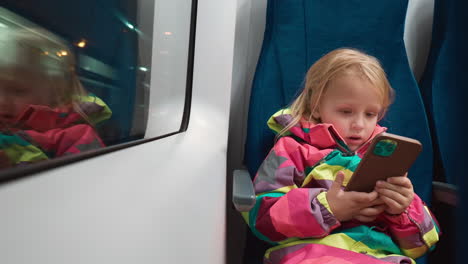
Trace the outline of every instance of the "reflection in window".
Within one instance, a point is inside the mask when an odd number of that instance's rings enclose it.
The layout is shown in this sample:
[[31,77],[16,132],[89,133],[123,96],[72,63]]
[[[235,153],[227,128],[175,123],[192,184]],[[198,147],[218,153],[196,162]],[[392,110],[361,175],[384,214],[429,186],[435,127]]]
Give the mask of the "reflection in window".
[[88,92],[83,88],[76,71],[74,55],[64,42],[47,31],[33,27],[23,27],[3,19],[0,29],[0,49],[2,53],[0,60],[0,152],[1,168],[5,168],[32,163],[66,155],[79,153],[83,151],[104,147],[104,143],[97,133],[94,127],[110,118],[112,113],[108,106],[98,97]]
[[189,103],[189,95],[191,82],[191,63],[193,56],[195,2],[182,0],[86,0],[74,1],[52,0],[2,0],[0,7],[0,51],[7,56],[0,56],[0,169],[28,164],[94,149],[102,148],[139,139],[148,139],[178,132],[187,126]]
[[[0,168],[5,168],[28,164],[138,139],[144,137],[147,119],[148,99],[150,76],[152,25],[145,27],[150,33],[142,32],[137,23],[138,15],[137,4],[141,1],[125,0],[96,0],[70,1],[48,0],[41,1],[23,0],[5,0],[0,7],[0,90]],[[154,8],[154,1],[143,1],[150,10]],[[153,12],[151,11],[149,19],[153,21]],[[144,61],[138,58],[144,54]]]

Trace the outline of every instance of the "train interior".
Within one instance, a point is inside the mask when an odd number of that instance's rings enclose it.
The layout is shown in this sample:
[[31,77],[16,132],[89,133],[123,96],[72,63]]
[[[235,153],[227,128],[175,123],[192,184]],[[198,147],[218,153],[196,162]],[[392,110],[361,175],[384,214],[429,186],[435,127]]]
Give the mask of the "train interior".
[[[457,199],[456,186],[464,187],[466,181],[460,176],[462,169],[458,158],[461,130],[457,128],[459,120],[463,120],[461,108],[463,96],[457,96],[457,76],[462,73],[453,68],[463,69],[455,60],[459,55],[455,47],[466,42],[467,37],[456,30],[467,19],[463,12],[466,5],[463,0],[405,1],[386,0],[382,1],[314,1],[278,0],[244,1],[240,0],[236,3],[232,74],[226,169],[226,264],[247,264],[262,263],[262,256],[268,245],[253,236],[239,213],[253,206],[251,181],[259,165],[274,142],[274,135],[266,129],[266,121],[271,114],[290,103],[301,87],[306,70],[311,64],[328,51],[341,47],[357,48],[375,56],[381,61],[396,92],[397,97],[382,125],[389,127],[391,132],[418,139],[424,144],[424,151],[409,173],[417,192],[430,206],[440,223],[443,233],[439,245],[428,256],[418,259],[418,263],[456,263],[456,247],[455,228],[466,216],[455,210]],[[136,1],[89,0],[73,1],[48,0],[32,1],[26,5],[24,1],[4,0],[0,12],[0,26],[25,27],[38,24],[51,31],[50,38],[57,38],[68,43],[77,57],[79,77],[86,89],[104,100],[113,111],[112,119],[97,128],[107,146],[145,138],[148,114],[148,88],[144,85],[152,80],[146,71],[152,67],[151,53],[142,57],[143,50],[150,50],[153,28],[152,19],[146,26],[143,34],[134,28],[145,23],[138,16]],[[84,40],[88,43],[99,43],[86,48],[79,47]],[[148,9],[155,9],[153,2]],[[465,194],[458,194],[462,200]]]

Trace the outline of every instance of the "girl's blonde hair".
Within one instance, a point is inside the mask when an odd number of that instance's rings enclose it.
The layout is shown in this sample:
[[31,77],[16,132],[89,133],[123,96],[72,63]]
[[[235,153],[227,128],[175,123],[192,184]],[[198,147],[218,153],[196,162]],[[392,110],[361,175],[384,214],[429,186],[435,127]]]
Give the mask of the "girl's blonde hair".
[[[31,29],[3,28],[0,31],[0,50],[2,50],[2,56],[0,56],[0,75],[2,78],[15,79],[24,79],[23,73],[27,72],[35,76],[39,76],[40,84],[47,89],[52,89],[51,97],[48,106],[53,108],[62,106],[69,105],[87,121],[90,122],[80,105],[80,98],[86,96],[87,94],[80,81],[76,72],[76,62],[73,53],[64,42],[54,37],[48,32],[38,28]],[[11,72],[7,71],[8,76],[5,75],[1,69],[15,69]]]
[[325,93],[330,82],[336,78],[345,74],[356,74],[368,80],[377,90],[382,101],[383,110],[379,113],[379,120],[384,116],[394,97],[394,92],[378,59],[355,49],[345,48],[340,48],[332,51],[322,57],[310,67],[306,75],[304,88],[297,98],[293,102],[290,107],[291,114],[293,118],[291,122],[286,127],[282,129],[278,135],[280,136],[298,123],[303,118],[309,121],[320,122],[313,116],[318,108],[321,99]]

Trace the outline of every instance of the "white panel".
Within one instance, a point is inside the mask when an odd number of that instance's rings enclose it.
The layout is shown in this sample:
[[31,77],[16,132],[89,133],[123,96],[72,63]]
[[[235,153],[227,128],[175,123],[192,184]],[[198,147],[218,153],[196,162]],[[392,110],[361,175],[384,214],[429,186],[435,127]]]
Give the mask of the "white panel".
[[225,262],[225,183],[227,139],[234,38],[235,1],[206,0],[199,2],[198,13],[193,95],[190,124],[187,132],[63,167],[0,186],[0,263],[11,264],[45,263],[50,264],[120,264],[189,263],[220,264]]
[[413,71],[416,80],[420,80],[421,77],[424,71],[430,47],[431,41],[434,4],[434,0],[409,0],[405,28],[404,38],[408,59],[410,66]]
[[155,2],[153,38],[153,47],[151,73],[151,80],[150,101],[148,119],[148,124],[145,137],[149,138],[178,131],[182,120],[185,98],[188,55],[190,30],[191,8],[191,1],[181,0],[162,0]]

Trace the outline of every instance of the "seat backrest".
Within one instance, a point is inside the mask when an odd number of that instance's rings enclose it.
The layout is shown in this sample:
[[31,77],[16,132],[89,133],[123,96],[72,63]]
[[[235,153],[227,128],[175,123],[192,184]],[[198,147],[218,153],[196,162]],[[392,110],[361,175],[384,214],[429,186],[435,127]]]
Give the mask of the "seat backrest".
[[267,16],[264,40],[253,83],[250,100],[246,147],[244,160],[249,171],[253,176],[274,142],[274,135],[266,126],[267,119],[279,109],[288,105],[303,87],[303,82],[307,69],[323,55],[334,49],[341,47],[356,48],[376,57],[380,60],[396,93],[395,101],[381,124],[389,128],[389,132],[415,138],[422,142],[424,150],[409,173],[417,193],[427,202],[430,198],[432,176],[432,148],[427,118],[419,90],[408,63],[403,38],[405,19],[408,0],[329,0],[325,1],[315,0],[269,0],[267,6]]
[[[421,90],[430,120],[431,129],[434,133],[433,138],[434,144],[438,149],[435,170],[446,177],[441,177],[436,174],[436,178],[458,186],[459,194],[456,214],[442,207],[437,217],[442,227],[443,235],[434,256],[430,256],[434,263],[444,262],[449,263],[466,263],[466,256],[465,251],[468,247],[462,241],[468,234],[468,228],[466,224],[468,220],[468,194],[464,191],[468,186],[464,161],[466,156],[465,152],[468,148],[468,144],[464,134],[463,125],[466,119],[463,107],[467,98],[466,69],[468,69],[468,37],[466,33],[468,1],[464,0],[435,0],[431,49],[421,83]],[[457,215],[457,220],[452,218]]]
[[465,27],[468,22],[465,12],[468,6],[464,0],[453,0],[447,1],[435,0],[434,17],[431,48],[426,68],[421,83],[421,90],[430,120],[430,124],[434,133],[434,144],[439,147],[442,171],[445,175],[445,179],[448,183],[455,184],[459,181],[458,177],[463,177],[462,164],[459,160],[462,146],[466,141],[463,137],[463,131],[459,126],[466,118],[462,107],[466,98],[464,90],[467,85],[464,76],[468,67],[466,46],[468,42],[468,38]]

